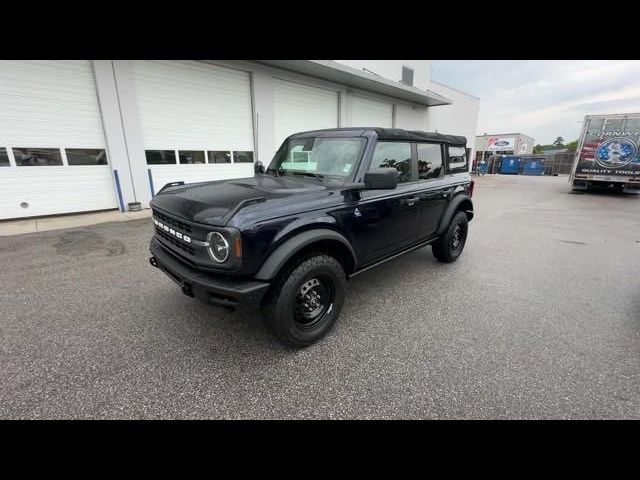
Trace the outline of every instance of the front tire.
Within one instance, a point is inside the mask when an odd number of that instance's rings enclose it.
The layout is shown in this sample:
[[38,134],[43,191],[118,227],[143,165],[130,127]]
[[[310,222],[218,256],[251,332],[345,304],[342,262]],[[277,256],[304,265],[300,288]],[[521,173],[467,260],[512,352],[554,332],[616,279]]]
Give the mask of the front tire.
[[435,258],[440,262],[449,263],[455,262],[461,254],[465,246],[468,233],[468,221],[465,212],[460,211],[456,213],[451,221],[447,230],[436,242],[432,244],[432,252]]
[[332,330],[342,309],[346,286],[346,277],[341,264],[334,258],[325,254],[313,254],[302,259],[288,268],[278,276],[263,308],[263,319],[265,324],[278,341],[285,345],[297,348],[308,346],[318,341]]

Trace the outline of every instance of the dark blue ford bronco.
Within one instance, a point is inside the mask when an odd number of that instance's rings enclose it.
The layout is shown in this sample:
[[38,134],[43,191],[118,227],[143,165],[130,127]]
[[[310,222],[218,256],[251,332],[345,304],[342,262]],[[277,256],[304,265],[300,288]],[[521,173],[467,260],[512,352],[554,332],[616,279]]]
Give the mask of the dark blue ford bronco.
[[261,307],[265,323],[278,340],[287,345],[301,347],[317,341],[332,329],[343,306],[348,279],[399,255],[430,245],[436,259],[443,262],[454,262],[463,251],[468,233],[468,223],[473,217],[472,193],[474,184],[469,172],[465,137],[396,129],[368,128],[340,128],[297,133],[286,139],[267,168],[257,161],[253,178],[184,184],[177,182],[166,185],[151,201],[155,231],[150,246],[150,263],[164,272],[179,285],[184,293],[208,303],[231,308]]

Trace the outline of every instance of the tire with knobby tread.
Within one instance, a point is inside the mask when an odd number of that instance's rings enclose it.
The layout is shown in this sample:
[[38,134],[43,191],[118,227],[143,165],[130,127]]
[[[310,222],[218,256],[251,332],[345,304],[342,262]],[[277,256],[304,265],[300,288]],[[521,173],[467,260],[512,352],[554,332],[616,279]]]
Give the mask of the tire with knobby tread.
[[[468,220],[465,212],[459,211],[453,217],[446,231],[436,242],[432,244],[432,252],[435,258],[440,262],[449,263],[455,262],[461,254],[465,246],[468,232]],[[457,225],[463,230],[463,237],[458,248],[454,249],[452,247],[452,237]]]
[[[342,308],[346,287],[346,277],[342,265],[333,257],[323,253],[315,253],[302,258],[297,262],[282,271],[276,279],[273,286],[268,295],[262,310],[263,320],[266,326],[279,342],[290,347],[300,348],[313,344],[325,336],[333,329]],[[303,328],[294,319],[294,303],[301,287],[305,281],[320,276],[333,285],[333,301],[329,310],[315,326],[308,328]]]

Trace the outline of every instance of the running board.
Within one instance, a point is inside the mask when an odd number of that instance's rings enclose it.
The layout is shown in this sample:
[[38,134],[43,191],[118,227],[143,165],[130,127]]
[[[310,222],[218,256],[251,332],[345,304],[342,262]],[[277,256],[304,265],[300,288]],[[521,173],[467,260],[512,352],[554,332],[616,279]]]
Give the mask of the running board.
[[349,279],[354,277],[368,270],[378,266],[385,263],[398,257],[429,245],[435,241],[436,241],[438,237],[433,238],[415,245],[405,250],[383,259],[376,262],[359,270],[348,276]]

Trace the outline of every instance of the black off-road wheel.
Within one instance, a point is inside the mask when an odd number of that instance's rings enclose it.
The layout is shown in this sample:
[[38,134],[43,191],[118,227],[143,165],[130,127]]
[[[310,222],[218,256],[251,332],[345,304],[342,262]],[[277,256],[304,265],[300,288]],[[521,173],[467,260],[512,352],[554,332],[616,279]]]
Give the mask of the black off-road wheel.
[[345,294],[346,284],[345,273],[340,263],[333,257],[321,253],[308,256],[283,271],[276,280],[268,295],[262,311],[264,323],[279,342],[290,347],[299,348],[313,344],[325,336],[333,329],[342,308]]
[[434,256],[438,261],[448,263],[456,261],[463,251],[466,241],[468,233],[468,222],[466,214],[461,211],[455,214],[451,221],[447,230],[432,246],[432,252]]

